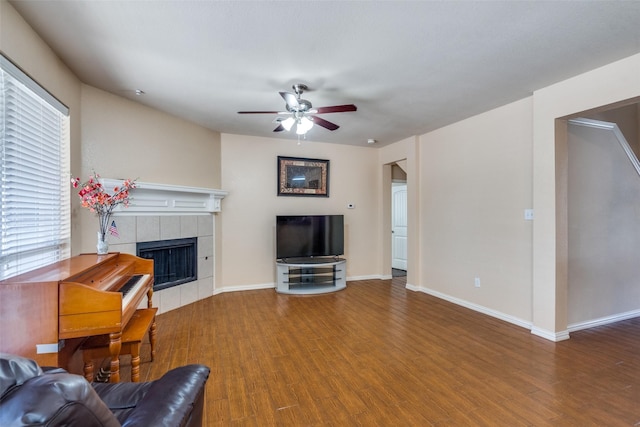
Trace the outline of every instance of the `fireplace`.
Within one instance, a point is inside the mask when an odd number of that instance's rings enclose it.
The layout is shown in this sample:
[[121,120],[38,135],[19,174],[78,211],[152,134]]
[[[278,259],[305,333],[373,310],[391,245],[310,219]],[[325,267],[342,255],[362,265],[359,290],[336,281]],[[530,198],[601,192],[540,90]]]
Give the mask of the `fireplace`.
[[154,259],[154,272],[155,280],[153,290],[156,291],[176,286],[180,284],[197,280],[197,237],[187,238],[146,242],[138,242],[136,245],[137,255],[142,258],[150,259]]
[[[215,230],[216,218],[221,212],[221,201],[229,193],[217,189],[136,181],[136,189],[132,190],[132,199],[127,209],[120,205],[113,213],[118,226],[120,237],[116,240],[110,239],[110,250],[141,256],[137,244],[144,242],[143,246],[155,241],[171,239],[181,239],[197,237],[197,244],[193,244],[193,253],[184,264],[188,264],[193,271],[188,274],[181,273],[182,279],[177,282],[169,278],[170,274],[160,271],[161,260],[156,260],[156,292],[153,296],[153,305],[159,307],[158,315],[215,295],[215,258],[216,235]],[[120,184],[121,180],[103,178],[102,183],[107,189]],[[88,248],[95,247],[95,237],[89,237],[87,244],[92,244]],[[148,253],[146,257],[157,259]]]

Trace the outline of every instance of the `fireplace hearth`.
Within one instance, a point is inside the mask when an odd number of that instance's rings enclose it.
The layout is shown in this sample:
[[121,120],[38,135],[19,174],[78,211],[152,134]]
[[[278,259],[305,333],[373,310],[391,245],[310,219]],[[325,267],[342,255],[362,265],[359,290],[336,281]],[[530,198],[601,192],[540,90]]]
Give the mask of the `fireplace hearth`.
[[145,242],[138,242],[136,245],[137,256],[142,258],[154,260],[154,271],[155,281],[153,289],[155,291],[165,289],[185,283],[197,280],[197,237],[186,238]]

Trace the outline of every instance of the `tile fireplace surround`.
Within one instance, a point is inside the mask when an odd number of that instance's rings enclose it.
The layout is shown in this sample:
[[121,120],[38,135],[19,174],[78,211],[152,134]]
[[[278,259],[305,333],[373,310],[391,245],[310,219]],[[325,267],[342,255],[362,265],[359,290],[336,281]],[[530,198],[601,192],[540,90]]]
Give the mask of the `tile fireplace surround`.
[[[224,191],[212,189],[137,182],[137,188],[131,191],[132,199],[128,208],[117,210],[112,217],[117,226],[119,237],[108,236],[109,250],[136,255],[136,243],[141,242],[197,237],[197,280],[154,292],[153,305],[158,308],[158,313],[166,312],[214,295],[214,279],[215,215],[221,211],[221,201],[228,193]],[[110,179],[102,179],[103,183],[107,188],[118,185],[119,181]],[[147,303],[145,299],[140,305],[146,307]]]
[[[213,295],[214,289],[214,215],[202,215],[156,216],[151,215],[139,216],[114,216],[120,237],[108,236],[109,251],[127,253],[136,255],[136,243],[141,242],[194,237],[198,237],[197,254],[197,280],[154,292],[153,301],[159,313],[166,312],[208,297]],[[146,307],[146,298],[142,304]]]

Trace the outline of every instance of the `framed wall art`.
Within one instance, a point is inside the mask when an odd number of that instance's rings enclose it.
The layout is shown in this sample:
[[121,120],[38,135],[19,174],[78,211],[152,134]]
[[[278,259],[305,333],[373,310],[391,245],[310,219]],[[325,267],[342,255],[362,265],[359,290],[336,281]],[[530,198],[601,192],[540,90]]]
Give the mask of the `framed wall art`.
[[310,196],[329,197],[329,160],[313,159],[289,157],[278,156],[278,196]]

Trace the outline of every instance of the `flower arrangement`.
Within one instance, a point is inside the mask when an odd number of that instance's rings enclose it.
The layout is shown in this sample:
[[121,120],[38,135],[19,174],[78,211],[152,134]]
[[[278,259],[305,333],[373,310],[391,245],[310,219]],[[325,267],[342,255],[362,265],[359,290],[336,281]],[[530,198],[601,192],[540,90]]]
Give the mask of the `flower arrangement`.
[[82,206],[97,214],[99,221],[99,240],[104,241],[109,225],[109,220],[111,215],[116,207],[121,204],[127,207],[130,200],[130,190],[136,188],[135,180],[125,179],[121,186],[117,186],[113,188],[113,194],[108,194],[99,180],[100,176],[94,171],[89,177],[87,181],[81,183],[80,178],[72,178],[71,182],[74,188],[80,188],[78,195],[80,197]]

